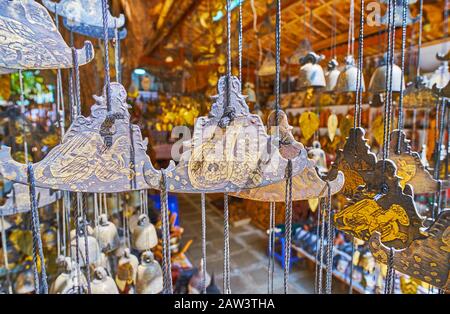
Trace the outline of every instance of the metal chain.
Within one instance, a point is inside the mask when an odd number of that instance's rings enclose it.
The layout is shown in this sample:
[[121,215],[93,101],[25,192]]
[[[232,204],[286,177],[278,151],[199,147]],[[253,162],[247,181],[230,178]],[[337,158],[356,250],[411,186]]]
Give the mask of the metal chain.
[[111,99],[110,80],[110,76],[109,53],[109,43],[108,30],[109,26],[108,21],[108,12],[109,6],[107,0],[102,0],[102,10],[103,30],[104,52],[104,63],[105,61],[104,67],[105,85],[106,93],[107,111],[110,112],[111,110]]
[[205,193],[201,193],[201,234],[202,256],[201,262],[202,272],[202,290],[203,294],[206,294],[206,290],[207,286],[206,287],[207,268],[206,259],[207,261],[206,248],[206,197]]
[[[31,211],[32,224],[33,238],[33,260],[36,260],[36,256],[38,253],[40,262],[41,282],[40,286],[41,287],[37,286],[36,291],[37,294],[43,293],[44,294],[48,294],[48,289],[46,269],[44,256],[43,251],[42,240],[40,232],[40,225],[38,207],[35,185],[34,170],[32,164],[28,163],[27,169],[27,173],[29,186],[30,199]],[[36,250],[36,245],[37,247],[37,253]],[[37,272],[37,269],[34,270]],[[36,274],[35,277],[36,280]]]
[[224,193],[224,259],[223,282],[223,294],[231,294],[230,273],[230,247],[229,224],[229,198],[228,193]]
[[168,195],[166,174],[164,170],[162,170],[161,177],[161,195],[160,193],[161,202],[162,231],[163,263],[164,287],[163,294],[172,294],[173,290],[171,268],[171,262],[170,239],[170,223],[169,218],[168,199]]
[[292,162],[289,158],[287,166],[286,181],[285,215],[285,231],[284,262],[284,293],[287,294],[288,292],[288,285],[290,268],[291,254],[292,230],[292,195]]
[[[404,120],[403,104],[404,96],[405,91],[403,87],[404,82],[405,64],[405,59],[406,39],[407,33],[406,35],[407,25],[406,21],[407,15],[408,5],[407,1],[403,1],[402,14],[402,27],[401,60],[401,72],[402,74],[400,80],[400,93],[398,111],[399,111],[398,116],[398,129],[400,132],[403,130]],[[400,148],[401,142],[400,140],[401,136],[398,136],[397,143],[397,154],[400,154]]]

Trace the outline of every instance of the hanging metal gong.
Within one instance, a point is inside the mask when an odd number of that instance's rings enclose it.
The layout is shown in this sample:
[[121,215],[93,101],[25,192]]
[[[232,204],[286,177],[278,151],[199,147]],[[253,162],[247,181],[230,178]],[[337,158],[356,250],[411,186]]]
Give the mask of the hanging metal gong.
[[[357,82],[358,80],[358,76],[360,75],[358,67],[355,66],[355,61],[353,55],[346,56],[346,63],[344,71],[340,75],[337,82],[336,87],[336,92],[357,92],[358,88]],[[362,81],[361,90],[364,91],[365,89],[364,77],[361,75]]]

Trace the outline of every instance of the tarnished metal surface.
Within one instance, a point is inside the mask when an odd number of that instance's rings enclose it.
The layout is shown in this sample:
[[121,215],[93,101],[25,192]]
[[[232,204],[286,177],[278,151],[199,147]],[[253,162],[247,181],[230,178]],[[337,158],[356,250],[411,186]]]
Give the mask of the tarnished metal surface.
[[[268,136],[260,117],[249,113],[249,109],[241,92],[239,79],[232,76],[230,87],[231,97],[230,104],[226,108],[226,76],[219,79],[218,88],[219,94],[214,97],[215,102],[212,106],[208,117],[199,117],[195,123],[193,137],[190,141],[185,142],[184,151],[177,166],[167,169],[167,184],[170,192],[237,192],[242,190],[265,186],[285,179],[288,160],[282,157],[277,146],[272,143],[273,138]],[[304,154],[292,159],[293,175],[296,175],[304,170],[307,160]]]
[[[432,226],[426,231],[427,236],[414,240],[407,248],[400,250],[393,250],[393,267],[400,272],[421,280],[434,286],[445,289],[449,289],[450,285],[450,270],[449,266],[450,260],[450,210],[445,210],[439,214]],[[371,236],[369,243],[369,247],[374,257],[380,262],[387,264],[390,248],[382,243],[380,233],[376,232]]]
[[[70,23],[67,18],[63,18],[63,25],[69,30],[76,33],[90,37],[102,39],[104,38],[103,27],[95,26],[83,23]],[[119,40],[123,40],[127,36],[127,32],[126,28],[118,29],[118,36]],[[108,28],[108,38],[111,40],[115,38],[115,28]]]
[[[146,154],[147,140],[143,140],[140,129],[137,125],[131,125],[126,98],[126,91],[120,83],[111,83],[111,113],[116,119],[110,130],[113,144],[109,147],[105,143],[105,139],[101,134],[101,127],[108,115],[105,94],[100,97],[94,96],[96,103],[91,109],[90,117],[78,116],[66,133],[61,143],[52,149],[48,155],[41,161],[34,164],[35,182],[38,187],[79,192],[101,193],[106,192],[112,193],[149,188],[159,188],[160,172],[154,169],[149,158]],[[6,179],[21,183],[27,183],[26,166],[13,160],[10,154],[10,147],[3,146],[0,150],[0,172]],[[134,156],[131,154],[134,146]]]
[[[45,8],[41,5],[32,0],[17,0],[13,1],[1,0],[0,5],[0,68],[13,69],[17,70],[38,69],[46,69],[69,68],[73,67],[72,56],[72,52],[58,31],[51,17]],[[92,44],[87,40],[82,49],[77,50],[79,66],[85,64],[91,61],[94,56],[94,50]]]

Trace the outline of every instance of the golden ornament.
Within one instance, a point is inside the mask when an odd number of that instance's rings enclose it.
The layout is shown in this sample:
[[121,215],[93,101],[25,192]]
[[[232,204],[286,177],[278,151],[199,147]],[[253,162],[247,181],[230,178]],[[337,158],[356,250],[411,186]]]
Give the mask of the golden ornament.
[[320,121],[319,118],[316,113],[309,111],[307,112],[303,112],[300,117],[299,122],[300,128],[302,132],[302,134],[305,140],[309,140],[319,128]]
[[331,141],[332,143],[335,137],[338,124],[338,119],[336,115],[335,114],[331,114],[328,119],[327,123],[328,131],[328,135]]

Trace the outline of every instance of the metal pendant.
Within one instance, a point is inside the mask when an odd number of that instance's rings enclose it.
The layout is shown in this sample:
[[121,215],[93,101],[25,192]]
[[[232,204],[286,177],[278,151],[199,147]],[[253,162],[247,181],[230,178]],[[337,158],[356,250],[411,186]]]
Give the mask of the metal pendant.
[[119,259],[117,269],[115,281],[118,287],[120,292],[126,294],[133,292],[133,287],[136,282],[138,264],[140,263],[135,255],[131,254],[129,249],[125,247],[123,254]]
[[324,55],[319,55],[313,52],[309,52],[305,57],[301,58],[300,63],[301,65],[298,80],[298,89],[305,89],[311,87],[319,88],[326,86],[326,82],[324,72],[322,68],[319,64],[320,61],[324,59]]
[[111,222],[109,222],[106,214],[99,215],[99,225],[95,228],[94,233],[98,241],[100,248],[102,252],[109,253],[117,249],[120,245],[120,241],[117,229],[115,225]]
[[136,284],[136,294],[156,294],[160,293],[163,289],[163,278],[161,266],[159,264],[154,258],[152,251],[146,251],[142,253],[140,266],[138,266]]
[[413,188],[414,194],[434,193],[439,191],[439,181],[434,179],[433,177],[423,164],[419,154],[411,149],[410,140],[406,140],[406,135],[403,131],[395,130],[391,134],[391,140],[389,145],[390,149],[390,159],[396,164],[397,170],[397,175],[401,178],[400,185],[404,188],[406,184],[410,184]]
[[[387,54],[385,54],[382,64],[378,67],[377,67],[372,76],[369,84],[368,91],[374,94],[386,93],[386,86],[387,88],[386,81],[388,68],[387,61]],[[393,64],[392,71],[392,92],[399,92],[405,89],[405,80],[401,78],[403,74],[401,68],[395,64]]]
[[[357,92],[358,88],[357,83],[360,72],[358,68],[355,65],[355,61],[353,55],[348,55],[345,60],[346,62],[345,68],[343,72],[341,72],[336,85],[336,92],[342,93],[345,92]],[[361,75],[362,81],[361,85],[362,91],[365,91],[364,75]]]
[[[33,164],[35,176],[35,183],[38,187],[77,192],[104,193],[104,192],[115,193],[133,190],[153,188],[159,188],[160,172],[154,169],[149,158],[146,153],[147,141],[142,139],[140,128],[136,125],[130,124],[130,116],[126,99],[127,92],[120,83],[111,83],[111,113],[107,111],[105,90],[102,97],[94,96],[96,104],[91,107],[91,115],[86,118],[80,115],[75,120],[62,139],[62,143],[56,146],[39,162]],[[0,172],[6,179],[24,184],[28,184],[26,166],[12,159],[9,146],[2,146],[0,150]],[[111,138],[111,145],[107,145],[107,138]],[[133,140],[131,140],[130,129],[132,133]]]
[[[72,50],[68,46],[54,24],[53,20],[46,9],[40,4],[34,1],[0,1],[0,45],[2,48],[0,51],[0,68],[20,70],[37,69],[50,69],[73,68]],[[94,58],[94,50],[92,44],[88,41],[86,41],[83,48],[77,51],[78,57],[78,64],[81,65],[88,63]]]
[[308,141],[318,130],[320,126],[320,120],[318,116],[315,112],[309,111],[304,111],[300,116],[299,120],[299,124],[302,134],[303,137],[305,141]]
[[[289,124],[285,113],[280,111],[278,116],[280,120],[275,124],[275,112],[271,113],[269,119],[268,126],[272,133],[276,130],[275,125],[279,126],[278,131],[280,139],[279,151],[284,158],[289,159],[299,156],[305,160],[306,165],[303,171],[299,174],[293,175],[292,182],[292,193],[293,201],[311,199],[327,196],[327,183],[321,177],[316,167],[316,161],[308,158],[303,144],[297,142],[291,132],[292,128]],[[286,180],[266,186],[248,190],[244,190],[234,193],[230,193],[230,195],[241,198],[260,201],[277,202],[284,202],[286,195]],[[338,172],[333,180],[329,180],[331,194],[335,194],[340,191],[344,184],[344,176],[342,172]]]
[[[219,95],[213,97],[215,101],[207,117],[200,117],[196,120],[192,140],[184,142],[184,150],[177,165],[171,164],[166,171],[168,192],[190,192],[197,193],[232,192],[264,186],[284,180],[288,161],[280,155],[279,149],[273,142],[273,138],[267,135],[266,130],[259,116],[249,113],[249,109],[241,92],[239,79],[234,76],[230,77],[230,90],[231,98],[228,107],[226,103],[227,75],[220,78],[218,85]],[[300,173],[306,165],[305,155],[292,158],[293,175]]]
[[337,68],[339,64],[336,59],[333,59],[328,62],[328,66],[327,71],[325,74],[326,84],[326,91],[334,91],[339,77],[341,73]]
[[[450,274],[449,270],[450,248],[450,210],[445,210],[437,216],[435,221],[426,232],[426,237],[422,237],[413,241],[407,248],[400,250],[393,249],[393,267],[398,271],[437,287],[447,290],[450,288]],[[379,262],[387,264],[390,248],[381,242],[382,236],[376,231],[371,237],[369,243],[369,247],[373,255]]]
[[108,275],[106,270],[102,267],[97,267],[94,272],[94,277],[91,283],[91,293],[94,294],[119,294],[118,288],[117,287],[113,279]]
[[134,229],[132,233],[132,245],[133,249],[140,251],[146,251],[151,249],[157,245],[158,240],[155,227],[151,223],[148,216],[145,214],[141,214],[139,218],[137,225]]
[[[15,215],[15,214],[29,212],[31,207],[30,204],[30,199],[29,188],[27,185],[16,183],[14,183],[12,189],[6,196],[6,200],[4,204],[0,206],[0,216],[4,216]],[[36,198],[38,201],[38,208],[44,207],[53,203],[57,200],[61,198],[61,193],[48,189],[36,188]]]
[[421,236],[420,230],[423,226],[423,218],[418,214],[415,204],[410,185],[406,185],[404,189],[400,186],[400,179],[396,174],[396,167],[392,160],[377,161],[374,171],[366,173],[364,180],[366,184],[358,189],[357,193],[353,197],[354,203],[347,207],[335,213],[334,218],[335,224],[338,229],[351,234],[355,237],[364,241],[368,241],[375,231],[381,232],[381,240],[387,245],[397,248],[404,248],[409,246],[411,242]]

